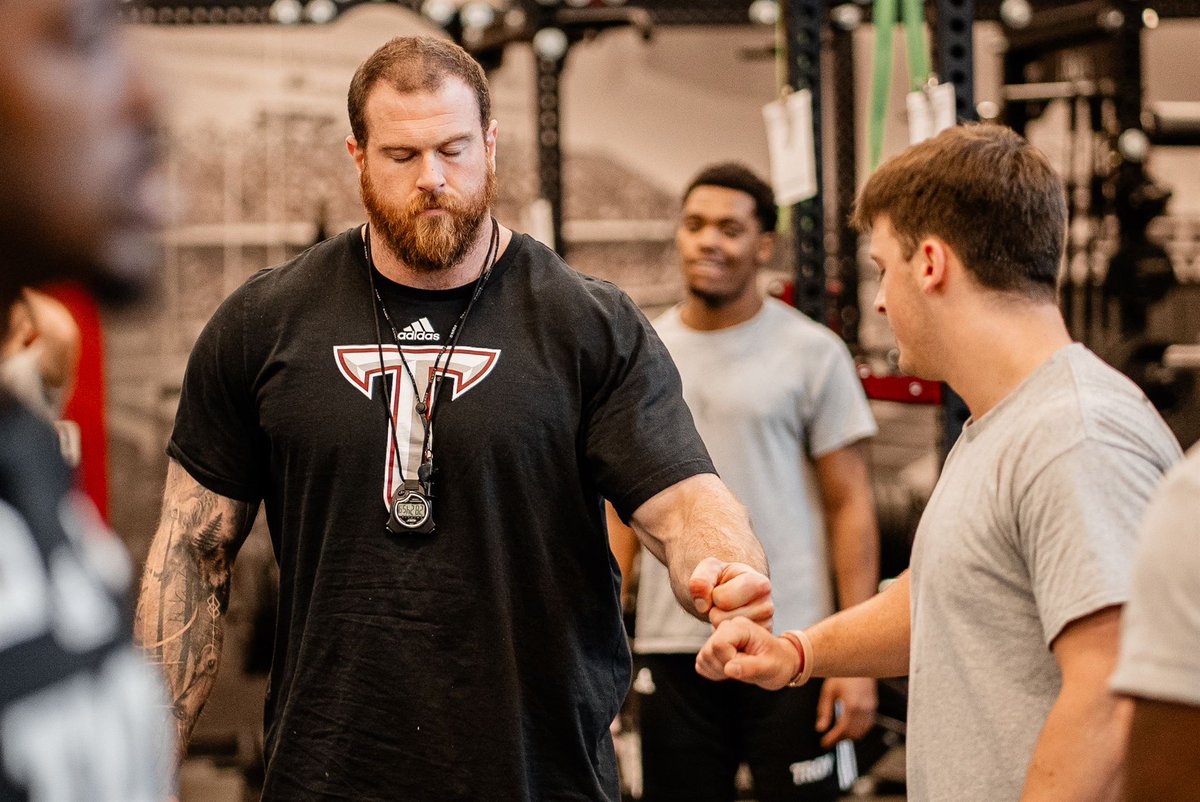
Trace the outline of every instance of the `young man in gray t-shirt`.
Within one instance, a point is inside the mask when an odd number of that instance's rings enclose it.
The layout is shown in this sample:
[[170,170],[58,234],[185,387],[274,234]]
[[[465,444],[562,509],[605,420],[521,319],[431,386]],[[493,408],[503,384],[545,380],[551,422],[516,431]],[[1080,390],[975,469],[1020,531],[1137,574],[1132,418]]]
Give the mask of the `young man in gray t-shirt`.
[[972,414],[951,453],[917,532],[911,569],[877,597],[808,628],[773,639],[762,627],[722,624],[698,657],[700,673],[715,679],[729,677],[777,688],[819,676],[910,676],[908,751],[910,793],[915,800],[1105,800],[1115,795],[1129,709],[1106,690],[1116,659],[1121,608],[1128,596],[1137,523],[1160,476],[1180,457],[1178,444],[1139,389],[1080,345],[1072,343],[1057,307],[1055,290],[1065,231],[1063,185],[1043,155],[1010,130],[996,125],[953,128],[900,154],[877,171],[860,194],[854,224],[871,234],[871,256],[882,273],[876,304],[895,331],[903,371],[949,383],[965,400]]

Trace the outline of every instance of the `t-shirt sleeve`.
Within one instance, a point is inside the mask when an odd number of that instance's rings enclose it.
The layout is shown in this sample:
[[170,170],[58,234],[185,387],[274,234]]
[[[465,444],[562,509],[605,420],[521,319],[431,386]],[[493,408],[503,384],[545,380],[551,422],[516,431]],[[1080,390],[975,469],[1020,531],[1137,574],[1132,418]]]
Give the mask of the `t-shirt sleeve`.
[[1055,457],[1039,471],[1018,500],[1018,532],[1048,647],[1069,623],[1108,606],[1124,603],[1128,599],[1138,525],[1148,500],[1162,475],[1150,460],[1127,449],[1086,438]]
[[246,358],[244,306],[248,289],[244,286],[222,304],[201,333],[188,360],[174,427],[167,449],[168,455],[180,463],[194,479],[214,493],[255,504],[262,498],[261,437]]
[[622,293],[614,302],[614,311],[606,336],[605,346],[597,355],[595,390],[585,407],[584,451],[600,492],[609,499],[624,520],[653,495],[684,479],[703,473],[716,473],[683,397],[681,380],[670,355],[647,320],[629,298]]
[[1169,475],[1149,507],[1142,529],[1131,594],[1123,614],[1121,654],[1111,685],[1119,692],[1162,701],[1200,706],[1200,451],[1193,450],[1193,456]]
[[831,338],[827,345],[823,368],[818,376],[803,412],[806,423],[808,453],[813,458],[817,458],[877,433],[877,428],[862,386],[849,353],[842,343]]

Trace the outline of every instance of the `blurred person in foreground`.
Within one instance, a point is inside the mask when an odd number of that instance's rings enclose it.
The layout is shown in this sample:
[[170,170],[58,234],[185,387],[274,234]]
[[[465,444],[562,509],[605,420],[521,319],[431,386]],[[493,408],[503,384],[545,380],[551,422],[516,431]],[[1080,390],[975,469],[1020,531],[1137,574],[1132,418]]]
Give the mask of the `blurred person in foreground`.
[[[101,521],[91,502],[74,488],[52,428],[6,389],[0,393],[0,800],[38,801],[161,802],[168,794],[169,731],[162,725],[162,685],[131,644],[127,592],[131,569],[124,548]],[[77,280],[91,287],[101,299],[126,300],[137,292],[157,258],[151,242],[155,225],[150,209],[152,154],[151,106],[146,89],[132,70],[120,36],[116,5],[105,0],[0,0],[0,172],[5,190],[0,202],[0,303],[6,329],[23,288],[54,280]]]
[[772,688],[801,684],[811,676],[909,676],[907,735],[908,788],[914,799],[948,802],[1115,799],[1128,725],[1129,707],[1109,693],[1108,680],[1116,661],[1121,610],[1129,595],[1137,527],[1152,491],[1181,454],[1175,438],[1139,388],[1069,336],[1055,299],[1065,234],[1066,205],[1062,182],[1043,154],[1007,127],[975,125],[952,128],[901,153],[872,175],[859,196],[853,222],[870,236],[870,255],[882,274],[875,304],[895,332],[902,371],[947,383],[967,402],[971,415],[948,457],[915,536],[911,567],[878,596],[810,627],[776,637],[749,622],[724,622],[698,656],[698,670],[710,678],[736,678]]
[[1193,445],[1184,461],[1171,470],[1149,505],[1143,524],[1132,589],[1123,622],[1120,660],[1111,684],[1115,691],[1133,698],[1133,713],[1125,777],[1125,799],[1131,802],[1179,802],[1200,800],[1200,447]]

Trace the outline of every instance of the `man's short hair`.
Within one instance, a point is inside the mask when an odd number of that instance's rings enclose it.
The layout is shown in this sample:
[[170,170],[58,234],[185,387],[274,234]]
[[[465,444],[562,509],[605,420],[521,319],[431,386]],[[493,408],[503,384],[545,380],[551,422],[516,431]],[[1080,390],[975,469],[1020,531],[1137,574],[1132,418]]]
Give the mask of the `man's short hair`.
[[695,188],[699,186],[716,186],[743,192],[751,196],[755,204],[755,215],[763,232],[774,232],[777,222],[778,211],[775,203],[773,189],[756,174],[742,163],[728,162],[708,166],[695,176],[683,194],[684,203]]
[[475,94],[480,114],[481,128],[486,132],[491,116],[490,92],[482,67],[464,49],[449,41],[431,36],[394,37],[375,51],[357,70],[350,84],[347,103],[352,132],[360,147],[366,146],[368,135],[365,113],[367,97],[378,81],[384,81],[398,92],[405,93],[437,91],[447,78],[456,78],[464,82]]
[[858,196],[851,223],[859,232],[867,232],[881,216],[888,219],[908,259],[912,257],[921,238],[936,235],[952,248],[983,287],[1042,300],[1054,298],[1066,234],[1066,201],[1063,183],[1045,156],[1010,128],[989,124],[956,126],[909,148],[885,163],[873,174]]

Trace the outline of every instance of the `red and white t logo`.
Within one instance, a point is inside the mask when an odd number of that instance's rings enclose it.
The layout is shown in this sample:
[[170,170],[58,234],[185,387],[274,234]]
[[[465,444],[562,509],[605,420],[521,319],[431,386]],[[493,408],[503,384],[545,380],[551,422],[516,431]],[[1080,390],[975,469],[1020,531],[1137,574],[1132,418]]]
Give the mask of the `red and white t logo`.
[[[383,498],[385,506],[389,504],[395,490],[401,483],[401,465],[405,477],[415,480],[421,460],[424,429],[416,406],[417,398],[395,345],[383,345],[382,368],[390,378],[391,394],[388,400],[396,432],[393,440],[390,422],[387,437]],[[479,384],[490,374],[502,352],[497,349],[456,347],[450,360],[439,367],[437,373],[445,377],[435,388],[450,389],[452,400],[458,398]],[[346,379],[369,399],[373,397],[375,379],[381,376],[380,348],[376,344],[334,347],[334,356],[339,370]],[[422,399],[434,375],[434,364],[441,349],[437,346],[414,346],[403,347],[404,358],[412,372]],[[431,410],[438,400],[430,397]]]

